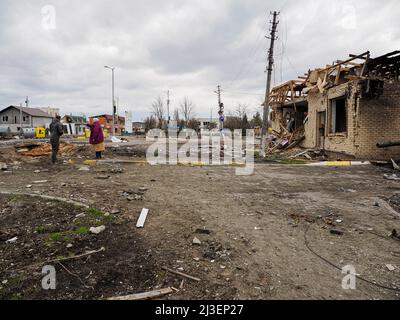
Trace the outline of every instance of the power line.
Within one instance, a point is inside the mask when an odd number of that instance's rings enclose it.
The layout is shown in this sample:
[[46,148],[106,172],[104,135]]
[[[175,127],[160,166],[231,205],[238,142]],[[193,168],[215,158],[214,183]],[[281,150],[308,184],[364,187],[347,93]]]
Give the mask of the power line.
[[241,70],[237,73],[236,74],[232,81],[229,83],[227,87],[230,88],[232,87],[233,83],[240,79],[240,81],[243,80],[243,75],[246,74],[251,66],[255,59],[254,59],[262,47],[262,42],[264,29],[261,29],[259,34],[257,38],[256,45],[250,51],[250,52],[246,61],[242,66]]

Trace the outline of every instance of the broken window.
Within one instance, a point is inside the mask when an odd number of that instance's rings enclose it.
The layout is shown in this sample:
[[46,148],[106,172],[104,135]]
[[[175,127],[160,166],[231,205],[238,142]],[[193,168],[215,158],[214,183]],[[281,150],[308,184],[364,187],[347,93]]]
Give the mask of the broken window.
[[346,133],[347,131],[347,122],[346,101],[346,97],[341,97],[339,98],[330,100],[330,104],[331,124],[330,133]]

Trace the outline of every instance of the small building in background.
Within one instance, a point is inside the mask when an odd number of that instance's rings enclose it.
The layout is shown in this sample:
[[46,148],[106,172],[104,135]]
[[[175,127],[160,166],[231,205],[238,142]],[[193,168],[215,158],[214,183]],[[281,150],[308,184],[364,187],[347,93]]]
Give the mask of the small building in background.
[[[94,116],[90,117],[90,123],[93,123],[93,118],[98,118],[100,122],[104,129],[108,130],[109,133],[113,132],[112,131],[112,125],[113,119],[112,115],[110,115],[104,114],[106,115],[102,115]],[[125,117],[116,116],[115,121],[115,135],[120,135],[124,134],[125,130]]]
[[47,107],[43,108],[38,108],[41,110],[46,113],[50,115],[54,118],[58,115],[60,115],[60,109],[58,108]]
[[133,134],[136,135],[145,135],[145,123],[143,122],[133,122],[132,125]]
[[78,135],[80,136],[85,135],[85,132],[87,121],[86,117],[82,116],[65,115],[61,120],[62,125],[63,123],[64,133],[67,135]]
[[23,128],[48,128],[52,121],[53,117],[49,114],[45,112],[38,108],[30,108],[15,106],[10,106],[0,111],[0,127],[8,127],[11,133],[19,133],[21,130],[21,124]]
[[209,129],[213,129],[218,127],[218,121],[216,119],[206,118],[200,118],[196,120],[198,120],[200,124],[200,130]]

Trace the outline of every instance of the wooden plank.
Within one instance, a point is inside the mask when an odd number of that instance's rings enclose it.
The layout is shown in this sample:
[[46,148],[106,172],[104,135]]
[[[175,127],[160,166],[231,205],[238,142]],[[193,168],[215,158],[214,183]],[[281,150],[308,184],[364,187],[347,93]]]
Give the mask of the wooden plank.
[[137,223],[137,228],[143,228],[147,218],[149,211],[149,209],[143,208],[140,216]]
[[340,80],[341,68],[341,66],[338,66],[337,69],[337,73],[335,81],[335,85],[338,85]]
[[148,300],[157,298],[170,294],[174,292],[171,288],[164,288],[166,289],[157,290],[149,292],[142,293],[124,296],[118,297],[109,298],[108,300],[113,301],[133,301]]
[[166,267],[163,267],[163,271],[164,270],[168,272],[185,278],[199,282],[201,281],[201,279],[185,274],[181,272],[170,269]]

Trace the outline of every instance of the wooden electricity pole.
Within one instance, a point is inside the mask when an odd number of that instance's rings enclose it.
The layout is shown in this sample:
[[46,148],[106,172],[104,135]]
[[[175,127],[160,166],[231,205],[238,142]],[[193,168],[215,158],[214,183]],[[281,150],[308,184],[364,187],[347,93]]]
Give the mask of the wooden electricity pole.
[[265,97],[264,108],[263,123],[261,141],[261,146],[260,155],[265,158],[266,140],[267,134],[269,127],[269,120],[270,108],[269,104],[270,96],[272,75],[274,60],[274,48],[275,40],[277,40],[276,35],[277,27],[280,21],[277,21],[277,17],[280,13],[275,11],[272,13],[273,17],[272,26],[269,38],[271,40],[270,44],[270,48],[268,54],[267,82]]
[[222,103],[221,94],[221,88],[219,84],[217,87],[217,91],[214,92],[217,93],[218,97],[218,103],[219,111],[218,110],[219,117],[220,128],[219,126],[221,133],[224,128],[224,123],[225,119],[224,112],[224,104]]

